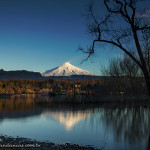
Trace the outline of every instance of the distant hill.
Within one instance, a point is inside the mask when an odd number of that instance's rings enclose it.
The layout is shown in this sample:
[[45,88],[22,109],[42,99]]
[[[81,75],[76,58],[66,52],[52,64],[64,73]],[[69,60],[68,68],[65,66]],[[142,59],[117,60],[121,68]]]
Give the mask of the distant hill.
[[0,80],[5,79],[20,79],[35,80],[43,80],[46,78],[42,77],[42,75],[38,72],[34,72],[23,70],[9,71],[4,71],[2,68],[0,71]]

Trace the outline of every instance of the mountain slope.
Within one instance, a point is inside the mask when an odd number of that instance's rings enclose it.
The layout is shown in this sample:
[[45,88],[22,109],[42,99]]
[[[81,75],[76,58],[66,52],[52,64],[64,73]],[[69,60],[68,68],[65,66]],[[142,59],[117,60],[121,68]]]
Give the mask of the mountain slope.
[[88,75],[93,76],[95,75],[85,70],[79,68],[72,65],[68,62],[67,62],[62,65],[53,69],[41,72],[41,75],[45,77],[54,76],[65,76],[80,75]]
[[21,79],[36,80],[44,80],[44,76],[43,78],[39,72],[34,72],[23,70],[9,71],[4,71],[2,68],[0,71],[0,80],[5,79]]

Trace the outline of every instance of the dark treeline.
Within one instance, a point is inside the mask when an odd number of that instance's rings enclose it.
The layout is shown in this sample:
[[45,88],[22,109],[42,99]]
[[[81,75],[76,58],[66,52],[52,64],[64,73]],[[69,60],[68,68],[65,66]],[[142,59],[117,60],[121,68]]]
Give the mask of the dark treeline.
[[1,80],[0,83],[0,94],[36,94],[52,92],[67,92],[71,94],[75,94],[76,93],[81,92],[85,93],[86,91],[87,90],[92,88],[90,87],[97,85],[101,85],[101,81],[99,80],[62,80],[57,80],[51,79],[43,81],[33,80],[19,80],[15,79],[17,80]]
[[38,94],[58,92],[66,92],[69,94],[73,95],[77,94],[96,95],[124,95],[129,95],[134,94],[134,95],[138,93],[141,94],[145,94],[146,92],[144,79],[141,77],[118,77],[114,76],[116,77],[108,77],[100,79],[91,79],[71,80],[57,80],[51,79],[43,81],[27,80],[1,80],[0,83],[0,94]]
[[40,93],[44,91],[44,89],[49,88],[51,83],[50,81],[43,81],[27,80],[1,80],[0,83],[0,94],[18,94],[33,93]]

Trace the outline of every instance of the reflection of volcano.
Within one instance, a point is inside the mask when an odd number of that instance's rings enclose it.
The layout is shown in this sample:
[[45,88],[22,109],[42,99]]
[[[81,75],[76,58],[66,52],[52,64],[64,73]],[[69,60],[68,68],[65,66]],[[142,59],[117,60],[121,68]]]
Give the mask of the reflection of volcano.
[[68,111],[64,111],[52,112],[48,111],[48,112],[43,113],[42,112],[41,117],[50,117],[56,120],[61,124],[63,124],[66,128],[66,130],[71,130],[72,127],[79,122],[87,118],[91,115],[91,111],[78,111],[74,112]]

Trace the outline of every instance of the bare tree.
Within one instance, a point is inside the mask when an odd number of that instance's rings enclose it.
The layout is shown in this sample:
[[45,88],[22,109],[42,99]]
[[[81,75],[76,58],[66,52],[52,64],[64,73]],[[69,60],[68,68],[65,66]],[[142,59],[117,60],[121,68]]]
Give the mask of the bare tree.
[[[98,43],[103,44],[101,43],[109,44],[121,50],[135,62],[139,67],[142,71],[144,76],[147,88],[148,93],[150,96],[150,83],[149,52],[149,40],[147,45],[144,45],[145,39],[147,36],[150,37],[150,21],[148,17],[138,11],[137,3],[139,2],[144,3],[144,1],[142,0],[104,0],[104,4],[107,10],[108,14],[103,19],[97,18],[93,8],[91,4],[90,6],[87,14],[89,21],[88,26],[88,30],[94,37],[92,44],[88,50],[85,50],[82,48],[79,49],[85,53],[88,53],[88,59],[94,52],[95,54],[95,47],[96,43]],[[135,51],[135,55],[133,55],[130,51],[129,44],[133,46]],[[148,46],[148,50],[144,51],[144,47],[145,47]],[[119,19],[119,24],[118,22]]]
[[[102,72],[104,76],[109,76],[124,77],[130,77],[128,78],[137,77],[142,77],[143,75],[140,68],[139,67],[128,55],[125,54],[118,57],[115,57],[110,60],[107,66],[101,66],[101,72]],[[132,52],[131,53],[134,55]]]
[[113,90],[113,92],[124,92],[124,94],[130,95],[130,94],[132,95],[136,93],[141,94],[145,94],[146,92],[145,87],[143,83],[143,80],[142,73],[139,67],[129,56],[124,54],[124,55],[120,56],[122,57],[113,58],[110,60],[107,66],[103,66],[101,67],[101,71],[104,76],[111,76],[111,81],[110,85],[113,85],[113,89],[111,86],[111,90]]

